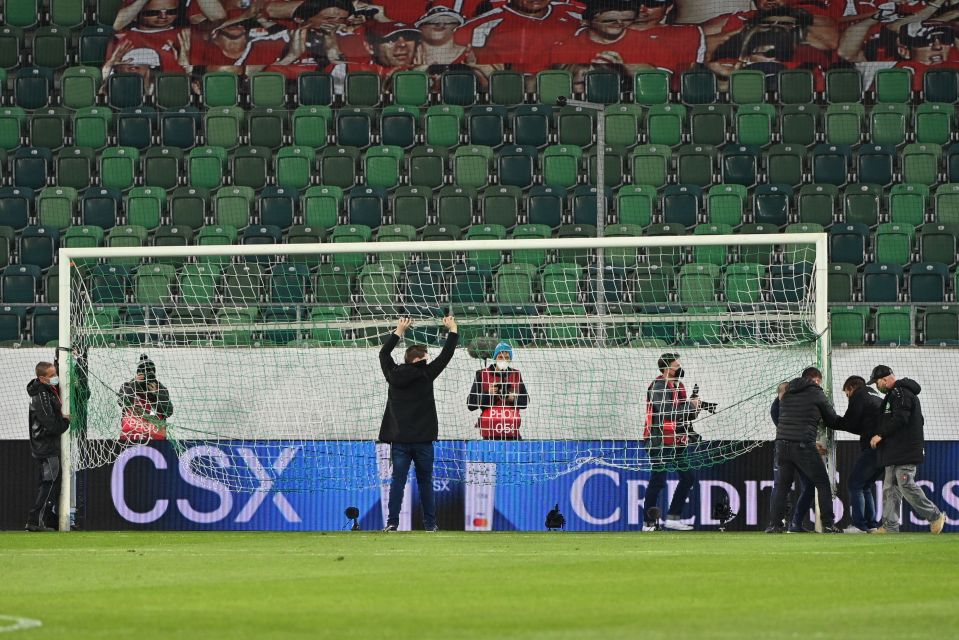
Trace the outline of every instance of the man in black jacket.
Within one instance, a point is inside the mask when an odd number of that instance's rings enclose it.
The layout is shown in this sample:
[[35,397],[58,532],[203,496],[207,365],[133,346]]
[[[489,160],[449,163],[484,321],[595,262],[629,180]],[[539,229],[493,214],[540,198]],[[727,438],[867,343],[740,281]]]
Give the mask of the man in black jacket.
[[60,493],[60,437],[69,427],[69,417],[62,415],[62,407],[59,392],[59,379],[55,365],[48,362],[39,362],[35,369],[36,378],[27,383],[27,392],[30,397],[29,420],[29,437],[32,457],[38,460],[40,465],[39,487],[34,507],[29,513],[26,531],[55,531],[57,520],[56,511]]
[[787,496],[797,469],[810,478],[816,488],[823,533],[841,533],[841,529],[835,528],[831,486],[826,467],[816,446],[819,422],[824,422],[827,427],[835,429],[842,424],[842,419],[836,413],[821,387],[823,375],[815,366],[803,370],[802,376],[791,381],[780,403],[780,413],[774,452],[778,472],[774,485],[768,533],[782,533]]
[[915,481],[917,465],[924,463],[924,419],[918,397],[922,387],[915,381],[907,378],[898,380],[891,369],[883,364],[873,369],[869,384],[875,383],[878,390],[885,394],[880,409],[879,429],[870,441],[871,447],[877,450],[879,464],[885,467],[883,487],[883,524],[875,533],[898,532],[902,497],[906,499],[919,516],[929,521],[931,533],[937,534],[941,532],[945,523],[945,516],[925,494]]
[[379,354],[382,371],[389,385],[388,398],[378,440],[391,445],[392,479],[389,497],[388,516],[384,531],[396,531],[410,465],[414,465],[423,511],[424,528],[428,531],[437,531],[432,484],[432,476],[434,456],[433,444],[438,438],[438,421],[432,383],[451,361],[458,341],[457,323],[451,315],[442,320],[449,333],[440,355],[432,363],[427,363],[427,348],[422,345],[413,345],[406,349],[404,364],[398,365],[394,362],[391,353],[412,323],[411,318],[402,318],[381,349]]
[[883,467],[878,464],[876,452],[870,445],[871,438],[877,432],[882,398],[872,393],[866,384],[866,380],[859,376],[851,376],[843,383],[843,392],[849,400],[842,429],[860,436],[860,454],[853,466],[848,482],[851,523],[843,532],[848,533],[858,533],[869,532],[877,528],[874,489],[875,482],[883,476]]

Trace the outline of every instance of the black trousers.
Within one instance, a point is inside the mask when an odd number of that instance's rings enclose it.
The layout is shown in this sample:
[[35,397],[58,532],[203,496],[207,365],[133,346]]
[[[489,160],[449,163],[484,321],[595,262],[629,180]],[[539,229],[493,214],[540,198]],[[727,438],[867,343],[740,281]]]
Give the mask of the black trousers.
[[770,512],[770,526],[782,526],[785,514],[787,497],[794,480],[796,472],[800,471],[808,477],[817,491],[820,516],[823,526],[832,526],[834,522],[834,514],[832,504],[832,492],[827,470],[824,461],[816,449],[814,442],[800,442],[775,440],[775,465],[778,469],[775,481]]
[[33,509],[29,513],[27,524],[57,528],[57,518],[56,511],[58,506],[60,494],[60,456],[51,456],[37,460],[40,466],[38,491]]

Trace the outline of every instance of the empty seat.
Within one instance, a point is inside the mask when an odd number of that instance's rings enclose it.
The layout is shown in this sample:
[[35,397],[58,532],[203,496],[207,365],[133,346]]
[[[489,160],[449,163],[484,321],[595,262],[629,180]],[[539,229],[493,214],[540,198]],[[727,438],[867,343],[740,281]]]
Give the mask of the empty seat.
[[946,283],[948,279],[948,268],[945,264],[924,262],[911,265],[908,274],[908,285],[910,300],[915,303],[936,303],[945,301]]

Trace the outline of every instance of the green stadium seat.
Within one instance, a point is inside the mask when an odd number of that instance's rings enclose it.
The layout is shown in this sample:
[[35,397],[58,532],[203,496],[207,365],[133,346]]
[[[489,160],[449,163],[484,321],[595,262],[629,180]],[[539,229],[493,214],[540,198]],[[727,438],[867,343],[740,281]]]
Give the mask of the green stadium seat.
[[494,294],[494,302],[499,308],[501,314],[517,315],[535,313],[534,291],[538,288],[538,279],[535,265],[519,263],[511,263],[500,265],[494,276],[493,284]]
[[763,289],[766,273],[765,265],[753,263],[739,263],[727,265],[724,271],[723,289],[728,303],[735,306],[734,310],[740,309],[745,305],[755,305],[762,302]]
[[786,225],[790,219],[793,190],[788,184],[767,184],[757,186],[753,194],[753,212],[752,219],[756,223],[779,227]]
[[875,344],[886,346],[910,346],[913,342],[913,312],[911,307],[905,306],[878,307],[875,318]]
[[12,228],[18,230],[28,226],[30,222],[30,216],[35,198],[35,192],[29,188],[7,187],[0,187],[0,226]]
[[676,178],[679,183],[695,185],[701,187],[705,187],[714,183],[716,149],[706,145],[684,145],[678,149],[676,156],[677,169]]
[[458,185],[450,185],[440,190],[436,200],[437,216],[437,222],[441,225],[451,225],[462,228],[468,227],[472,224],[474,207],[475,193],[472,189],[465,188]]
[[190,186],[208,189],[217,188],[223,184],[228,160],[227,152],[224,148],[218,147],[203,146],[194,148],[188,153],[187,166]]
[[307,293],[311,275],[309,265],[305,263],[293,261],[277,264],[272,267],[269,277],[269,298],[272,303],[297,305],[307,302]]
[[228,186],[218,189],[213,195],[213,221],[215,225],[224,226],[229,226],[239,229],[246,227],[251,223],[253,205],[255,194],[253,188],[242,186]]
[[769,145],[772,140],[774,125],[777,119],[777,113],[775,107],[769,104],[742,104],[736,112],[736,141],[741,145],[750,145],[763,147]]
[[877,263],[906,265],[911,261],[912,253],[912,242],[914,231],[912,226],[895,223],[883,223],[878,226],[875,238],[875,259]]
[[106,79],[107,89],[107,104],[114,109],[120,109],[140,106],[144,104],[145,95],[144,76],[134,73],[120,73],[114,72]]
[[545,185],[567,189],[577,184],[579,176],[582,151],[579,147],[567,145],[551,145],[544,150],[542,160],[543,179]]
[[169,264],[144,264],[134,273],[134,299],[138,304],[162,306],[172,304],[174,285],[176,281],[176,268]]
[[[664,266],[669,265],[677,265],[684,261],[686,250],[678,247],[651,247],[646,250],[647,262],[652,265]],[[686,235],[687,230],[686,226],[682,224],[660,223],[655,223],[647,227],[645,235],[650,236],[665,236]]]
[[[416,240],[417,235],[416,228],[410,225],[394,224],[381,226],[377,231],[376,238],[376,242],[412,242]],[[398,252],[379,253],[377,261],[394,263],[404,267],[409,262],[410,256],[409,252],[398,251]]]
[[865,262],[865,257],[868,239],[870,235],[868,227],[860,223],[835,224],[830,231],[830,260],[837,262],[843,262],[861,265]]
[[653,68],[639,70],[634,74],[633,91],[634,101],[638,104],[646,105],[663,104],[669,101],[671,77],[667,70]]
[[550,306],[567,305],[576,305],[579,301],[579,289],[584,273],[583,268],[576,264],[564,263],[550,263],[544,267],[541,278],[543,298],[546,304]]
[[679,104],[651,105],[647,114],[646,126],[647,132],[647,144],[654,145],[676,146],[682,143],[687,115],[686,107]]
[[615,208],[618,216],[617,220],[620,224],[644,226],[651,224],[656,211],[657,196],[655,187],[647,185],[624,185],[617,191]]
[[672,151],[669,146],[653,145],[640,145],[634,149],[631,158],[631,174],[635,183],[648,185],[658,188],[663,186],[668,182],[672,163]]
[[910,102],[912,97],[912,80],[913,70],[904,68],[888,68],[878,70],[874,79],[875,87],[875,101],[880,104],[884,103],[905,104]]
[[873,228],[878,224],[883,195],[882,186],[866,184],[850,184],[845,187],[842,194],[843,208],[843,221],[849,223],[860,223]]
[[644,112],[642,107],[632,104],[618,103],[608,105],[605,109],[605,141],[608,146],[620,149],[631,148],[639,142],[640,123],[644,120]]
[[[197,246],[220,246],[236,244],[237,240],[237,231],[235,227],[220,225],[208,225],[200,228],[195,238]],[[224,265],[230,262],[230,258],[223,256],[204,256],[199,259],[200,262],[209,264]]]
[[455,305],[461,305],[480,304],[486,302],[486,291],[489,282],[490,274],[479,269],[475,264],[465,263],[458,263],[453,268],[450,281],[450,300]]
[[460,141],[461,124],[464,118],[464,111],[462,107],[457,105],[433,105],[427,110],[425,122],[426,138],[426,144],[434,146],[456,147]]
[[[603,168],[604,166],[604,174],[603,181],[606,187],[617,187],[623,183],[624,175],[624,158],[617,148],[609,146],[604,146],[602,150],[604,155]],[[587,154],[586,161],[587,171],[587,180],[592,184],[597,184],[599,180],[597,171],[599,147],[598,145],[592,148]]]
[[853,302],[856,295],[858,275],[858,270],[856,265],[845,263],[830,263],[828,274],[828,301],[830,304],[839,303],[848,303]]
[[12,256],[14,255],[15,239],[17,235],[17,231],[11,227],[7,226],[0,226],[0,270],[10,264]]
[[265,289],[266,270],[264,266],[250,262],[225,265],[222,271],[223,298],[233,305],[241,307],[249,305],[256,305],[264,299]]
[[143,156],[144,184],[166,189],[173,189],[178,186],[183,164],[183,153],[181,149],[174,147],[150,147]]
[[559,97],[571,98],[573,94],[572,89],[572,79],[569,71],[556,69],[539,71],[536,76],[536,90],[538,102],[545,104],[555,104]]
[[477,100],[477,82],[475,73],[470,69],[460,70],[446,70],[440,77],[440,99],[442,103],[461,106],[469,106],[475,104]]
[[299,197],[297,190],[282,187],[268,186],[262,190],[255,200],[255,204],[257,211],[257,220],[259,224],[267,226],[274,226],[284,229],[290,228],[293,224],[296,216]]
[[826,89],[825,93],[826,99],[829,103],[854,103],[862,101],[863,95],[862,79],[857,70],[849,68],[837,68],[826,71]]
[[384,109],[380,119],[380,141],[382,145],[396,146],[406,150],[412,147],[417,143],[420,116],[419,111],[416,107],[400,106],[393,105]]
[[[326,237],[326,232],[324,228],[313,227],[306,225],[292,225],[287,233],[286,240],[288,244],[315,244],[323,242]],[[297,256],[296,260],[307,263],[311,269],[322,269],[322,264],[323,256],[318,254],[306,255],[301,254]]]
[[690,104],[706,104],[718,102],[717,78],[711,71],[704,69],[683,71],[681,78],[681,89],[680,96],[683,103]]
[[356,107],[371,107],[376,106],[380,103],[381,93],[380,76],[374,72],[350,72],[346,78],[345,105]]
[[621,78],[618,72],[607,69],[594,69],[586,72],[584,77],[585,89],[585,97],[587,101],[596,104],[610,105],[620,101],[620,92]]
[[[251,224],[240,231],[240,243],[244,245],[272,245],[281,244],[283,235],[282,229],[274,225],[259,225]],[[247,256],[246,262],[266,263],[273,259],[268,256]]]
[[720,170],[723,184],[737,184],[750,187],[756,184],[759,171],[759,151],[753,147],[743,145],[737,146],[730,145],[723,150],[720,160]]
[[297,79],[296,102],[303,106],[329,106],[333,104],[334,98],[333,78],[330,74],[319,72],[303,72],[298,75]]
[[93,182],[93,165],[95,154],[94,150],[87,148],[66,147],[60,150],[57,156],[55,164],[56,182],[58,186],[70,187],[79,190],[88,188]]
[[19,262],[25,265],[32,265],[44,270],[53,265],[59,242],[59,232],[55,227],[35,226],[30,226],[20,231],[17,241],[18,248]]
[[38,190],[46,186],[51,176],[52,166],[52,154],[48,149],[38,148],[21,148],[15,151],[12,164],[13,180],[12,186],[28,188]]
[[847,146],[822,144],[816,146],[813,152],[811,161],[812,179],[814,183],[842,186],[848,181],[848,176],[851,159],[851,149]]
[[522,199],[522,191],[517,187],[499,185],[490,187],[483,192],[480,198],[481,210],[481,220],[483,224],[500,224],[508,229],[517,225],[520,214]]
[[939,167],[942,150],[939,145],[914,143],[906,145],[902,151],[902,182],[923,184],[929,186],[938,182],[939,174]]
[[845,103],[841,104],[830,104],[827,109],[825,117],[825,129],[826,143],[833,145],[857,145],[862,141],[863,133],[863,123],[865,116],[865,106],[860,103]]
[[25,110],[19,107],[4,107],[0,109],[0,149],[11,151],[21,146],[23,140],[24,126],[27,122],[27,114]]
[[952,346],[959,345],[959,308],[953,305],[942,305],[925,307],[923,338],[923,343],[928,346]]
[[458,147],[454,152],[452,160],[452,171],[454,183],[467,188],[483,188],[491,182],[490,176],[494,153],[491,148],[475,145]]
[[231,106],[210,108],[203,115],[206,145],[232,149],[238,145],[243,132],[244,111],[240,108]]
[[[876,104],[870,114],[870,139],[873,144],[884,145],[899,145],[905,142],[907,134],[908,123],[911,119],[911,110],[909,106],[904,104]],[[831,109],[840,105],[832,105]]]
[[955,104],[959,99],[959,76],[955,69],[929,69],[923,76],[923,99],[929,103],[940,103]]
[[[594,238],[598,235],[595,225],[579,224],[566,224],[561,225],[557,233],[558,238]],[[559,250],[557,253],[557,261],[560,262],[576,263],[585,267],[591,262],[591,252],[580,250]]]
[[697,224],[702,206],[702,190],[696,185],[680,185],[668,185],[663,192],[661,209],[664,223],[671,225],[679,225],[689,228]]
[[12,264],[4,268],[0,274],[0,299],[7,304],[32,304],[36,301],[37,291],[41,276],[41,269],[35,265],[23,264]]
[[[599,196],[597,187],[590,185],[579,185],[574,190],[570,198],[573,224],[592,225],[597,225],[600,217],[599,206]],[[611,208],[613,197],[613,191],[607,187],[604,191],[605,201],[604,206],[605,218],[609,218],[609,212]]]
[[[359,225],[338,225],[332,229],[331,240],[334,243],[351,243],[370,242],[372,235],[372,231],[369,226]],[[333,264],[337,264],[353,272],[357,270],[366,262],[366,258],[365,254],[357,253],[340,253],[332,255],[332,260]]]
[[220,277],[220,266],[212,264],[199,264],[187,263],[183,268],[179,275],[177,286],[180,293],[180,301],[182,305],[190,307],[203,307],[208,306],[214,302],[216,294],[218,281]]
[[250,146],[265,147],[272,150],[278,149],[286,140],[286,132],[289,128],[289,111],[279,108],[268,107],[251,110],[246,114],[247,128],[248,133],[247,138]]
[[[498,250],[481,250],[466,253],[467,264],[475,265],[478,270],[485,274],[491,274],[502,261],[502,253]],[[504,240],[507,236],[506,228],[501,225],[487,224],[485,225],[475,225],[467,229],[466,240]]]
[[303,197],[303,221],[307,226],[328,229],[335,227],[339,218],[343,202],[343,190],[330,184],[307,189]]
[[935,217],[936,221],[943,224],[952,225],[959,224],[959,183],[948,183],[937,186],[935,193]]
[[60,80],[61,101],[64,106],[71,109],[77,109],[85,107],[93,107],[96,103],[96,95],[102,82],[101,73],[98,68],[87,66],[71,66],[64,70]]
[[532,105],[518,105],[511,114],[511,125],[514,143],[518,145],[540,148],[550,143],[550,132],[553,115],[552,107],[546,105],[534,104]]
[[[85,26],[79,33],[78,42],[78,60],[79,64],[92,66],[98,68],[102,67],[106,58],[106,53],[114,35],[112,27],[102,24]],[[112,20],[108,23],[112,26]]]
[[435,261],[419,261],[408,266],[406,270],[406,285],[404,289],[408,313],[410,305],[422,308],[427,314],[430,308],[435,308],[445,302],[449,284],[448,279],[448,274],[444,272],[442,263]]
[[535,147],[529,147],[513,145],[507,145],[496,153],[496,172],[499,177],[499,184],[524,188],[532,186],[535,175],[537,154]]
[[128,301],[128,293],[131,288],[131,277],[129,269],[122,264],[108,263],[93,266],[90,273],[92,280],[90,285],[91,293],[91,300],[94,304],[107,305],[113,305],[122,304]]
[[328,133],[332,117],[332,112],[330,108],[324,105],[299,106],[294,112],[292,118],[293,141],[295,145],[317,149],[326,146],[328,139]]
[[365,148],[371,145],[373,141],[373,117],[369,111],[359,108],[348,108],[344,107],[337,111],[335,117],[335,133],[338,145]]
[[[327,147],[321,152],[320,161],[320,172],[322,184],[339,187],[343,189],[350,189],[358,179],[357,170],[360,153],[359,149],[348,147]],[[297,178],[296,183],[282,186],[296,186],[304,181],[308,184],[310,174],[303,162],[308,148],[301,148],[301,152],[295,156],[290,155],[290,168],[295,170],[293,177]]]
[[449,156],[449,151],[446,147],[424,146],[417,146],[412,149],[408,156],[408,169],[409,183],[413,186],[420,186],[437,189],[445,183],[447,173],[446,168],[446,163]]
[[368,186],[390,189],[398,185],[400,180],[400,169],[404,154],[402,148],[394,146],[378,146],[369,149],[364,157],[366,181]]
[[911,303],[940,303],[945,301],[946,291],[946,284],[949,278],[948,268],[945,264],[937,263],[922,262],[911,265],[908,274],[908,286]]
[[273,107],[280,108],[286,105],[286,79],[282,73],[261,71],[250,73],[247,78],[249,87],[250,103],[254,108],[265,107]]
[[700,145],[710,145],[718,147],[723,145],[729,140],[732,118],[732,110],[731,105],[721,104],[694,105],[690,112],[690,139],[693,144]]
[[[428,225],[423,230],[422,239],[424,242],[443,241],[454,241],[462,239],[462,231],[459,226],[451,225]],[[455,255],[453,252],[429,252],[424,254],[427,260],[441,260],[445,263],[453,262]]]
[[7,70],[21,66],[21,55],[25,50],[23,42],[23,31],[19,28],[7,25],[0,26],[0,68]]
[[814,77],[812,72],[807,69],[795,69],[793,70],[782,70],[778,72],[778,102],[783,105],[802,105],[814,102],[816,94]]
[[191,107],[182,107],[161,112],[159,116],[160,122],[160,143],[164,146],[182,149],[189,149],[195,146],[198,142],[201,119],[199,111]]
[[415,107],[426,105],[429,101],[430,87],[430,78],[425,72],[417,70],[401,70],[396,72],[391,76],[392,84],[392,101],[395,105]]
[[585,148],[593,145],[593,132],[595,128],[595,111],[581,106],[569,106],[560,108],[556,119],[557,125],[557,140],[560,144],[577,146]]
[[870,310],[868,306],[847,305],[845,306],[834,306],[830,308],[830,320],[831,338],[833,346],[855,346],[867,344],[867,333],[870,320]]
[[154,75],[154,87],[156,106],[162,109],[177,109],[189,106],[192,99],[191,81],[188,74],[177,72],[162,72]]
[[513,107],[525,101],[525,80],[521,72],[497,70],[492,73],[489,78],[489,100],[491,104]]
[[506,128],[506,122],[508,113],[505,107],[493,105],[479,105],[471,108],[467,115],[467,138],[471,144],[491,147],[495,148],[500,146],[505,142]]
[[945,153],[946,157],[945,161],[946,165],[946,170],[945,181],[950,182],[959,182],[959,144],[955,144],[948,147]]
[[388,198],[385,190],[373,187],[355,188],[346,199],[347,222],[351,225],[364,225],[371,228],[378,228],[385,221]]
[[50,101],[53,83],[53,75],[52,70],[38,67],[18,68],[14,77],[14,104],[24,109],[33,110],[47,107]]
[[863,274],[863,296],[865,302],[874,303],[891,303],[900,301],[900,291],[902,287],[904,277],[902,267],[897,264],[886,264],[872,263],[866,265]]
[[202,78],[202,97],[204,106],[208,108],[227,107],[236,106],[239,101],[239,77],[233,72],[206,72]]
[[831,184],[805,184],[800,189],[797,206],[799,222],[818,224],[825,228],[831,226],[836,217],[836,202],[839,188]]
[[272,156],[271,150],[264,147],[243,147],[236,150],[230,157],[232,180],[233,185],[252,188],[258,190],[263,188],[267,184],[270,160]]
[[[549,226],[540,224],[524,224],[515,226],[511,235],[513,240],[549,239],[553,233]],[[538,268],[544,266],[548,261],[550,252],[545,249],[517,249],[512,252],[512,262],[534,265]]]
[[754,105],[766,102],[766,75],[761,71],[740,69],[732,73],[729,79],[729,98],[732,103],[739,105]]
[[809,146],[815,144],[818,138],[818,133],[820,129],[820,108],[814,104],[786,104],[782,109],[780,120],[780,136],[782,144]]
[[[773,255],[773,245],[742,245],[737,247],[740,262],[749,263],[756,263],[767,265],[771,262]],[[741,225],[737,232],[745,235],[752,234],[760,234],[779,233],[779,228],[772,225],[753,223]]]
[[923,262],[938,263],[949,265],[955,264],[957,259],[957,236],[959,236],[959,229],[955,225],[949,226],[939,223],[926,223],[919,228],[919,252],[920,258]]
[[894,147],[890,147],[878,145],[863,145],[858,151],[856,158],[858,182],[869,183],[884,186],[891,184],[895,176],[895,163],[896,151]]
[[185,186],[174,189],[169,202],[172,224],[176,226],[183,226],[193,229],[204,227],[207,210],[207,204],[210,200],[209,190],[190,186]]
[[[728,247],[715,245],[698,245],[693,247],[693,262],[700,264],[713,264],[718,266],[722,266],[729,262],[729,258]],[[693,231],[693,235],[725,235],[732,234],[732,227],[728,224],[700,224],[695,226]]]
[[35,307],[29,322],[31,336],[34,344],[47,346],[58,342],[59,336],[59,308],[55,305],[44,305]]
[[926,205],[928,199],[929,191],[927,185],[899,183],[892,186],[889,192],[889,212],[891,221],[895,223],[908,224],[915,227],[921,225],[925,219]]
[[408,225],[418,229],[425,227],[429,219],[430,205],[432,194],[428,188],[413,186],[404,186],[398,188],[393,195],[392,201],[393,221],[399,225]]
[[383,313],[395,313],[396,306],[403,275],[402,268],[394,263],[380,263],[363,265],[357,280],[360,297],[363,306],[359,306],[360,313],[378,314]]
[[[147,245],[148,231],[142,227],[129,225],[115,227],[108,232],[105,244],[109,247],[139,247]],[[137,257],[131,257],[123,258],[111,257],[112,264],[134,266],[140,263],[141,258]]]
[[19,343],[23,336],[23,331],[26,312],[26,308],[3,305],[0,308],[0,344]]
[[141,187],[135,187],[126,194],[125,201],[126,218],[129,224],[143,227],[149,230],[153,230],[159,227],[165,213],[167,195],[165,190],[159,187],[145,186]]
[[36,204],[38,223],[42,226],[62,230],[71,226],[76,208],[78,195],[75,188],[55,186],[42,189],[39,193]]
[[747,189],[741,185],[730,185],[718,184],[710,187],[706,196],[706,220],[712,224],[724,224],[733,227],[739,226],[743,222],[747,193]]
[[34,147],[56,150],[64,146],[67,136],[67,123],[70,119],[67,111],[61,108],[49,108],[36,111],[29,118],[29,137],[30,145]]
[[[527,197],[527,220],[529,224],[542,224],[555,229],[560,226],[564,209],[565,191],[561,189],[542,185],[531,188]],[[655,198],[655,189],[653,189],[653,198]]]
[[[811,286],[812,274],[812,267],[808,262],[792,263],[787,262],[786,264],[774,264],[769,266],[769,286],[770,300],[777,304],[795,304],[800,302],[801,294]],[[802,260],[807,258],[806,252],[803,252]],[[788,254],[785,259],[789,260]]]
[[956,122],[955,106],[950,103],[943,104],[941,103],[925,102],[916,106],[914,125],[916,142],[944,145],[951,141]]
[[[309,186],[314,172],[315,162],[314,150],[308,147],[293,146],[280,148],[275,157],[276,186],[298,189],[303,189]],[[329,178],[334,177],[327,175],[327,168],[324,164],[323,171],[324,181],[333,184],[339,184]]]
[[144,150],[152,145],[154,132],[158,126],[158,117],[156,111],[150,107],[135,107],[122,110],[116,116],[117,142],[118,146],[132,147],[140,150]]
[[32,63],[36,66],[54,70],[61,69],[67,65],[71,56],[68,48],[69,42],[69,30],[56,26],[43,26],[33,32],[33,52]]
[[677,283],[678,289],[678,301],[685,306],[692,305],[701,305],[715,302],[717,287],[721,271],[718,266],[711,264],[703,264],[689,263],[681,266]]

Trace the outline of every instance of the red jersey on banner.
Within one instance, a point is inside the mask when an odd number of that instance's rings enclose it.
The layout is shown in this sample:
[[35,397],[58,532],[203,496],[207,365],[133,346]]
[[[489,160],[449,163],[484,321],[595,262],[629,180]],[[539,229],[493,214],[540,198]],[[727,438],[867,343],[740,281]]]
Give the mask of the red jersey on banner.
[[931,64],[924,64],[914,60],[906,60],[896,63],[895,68],[905,68],[912,71],[912,88],[916,91],[921,91],[923,87],[925,73],[930,70],[947,69],[954,69],[959,70],[959,52],[954,47],[950,46],[946,55],[942,62],[938,62]]
[[178,36],[179,30],[172,27],[156,31],[144,31],[134,27],[116,33],[108,48],[106,56],[107,60],[121,43],[130,42],[134,49],[144,48],[154,50],[158,54],[161,65],[160,70],[164,72],[184,72],[177,59],[177,55],[179,48]]
[[472,48],[478,64],[509,64],[513,70],[535,73],[548,67],[551,50],[554,44],[571,36],[579,27],[581,23],[579,12],[575,5],[564,3],[552,3],[544,17],[532,17],[517,12],[508,6],[495,9],[469,21],[457,31],[457,41],[462,44],[469,44]]
[[603,52],[615,52],[624,65],[645,64],[677,72],[684,70],[694,63],[702,63],[705,53],[705,40],[702,32],[698,27],[688,26],[664,26],[642,31],[627,29],[615,43],[600,43],[593,41],[587,28],[580,29],[575,36],[556,45],[551,53],[550,60],[552,64],[587,64],[600,57]]
[[266,66],[271,64],[281,57],[287,43],[286,34],[282,32],[274,35],[258,34],[255,29],[251,34],[246,47],[238,58],[231,58],[225,55],[221,49],[215,43],[208,40],[195,31],[191,35],[190,56],[191,64],[209,66]]

